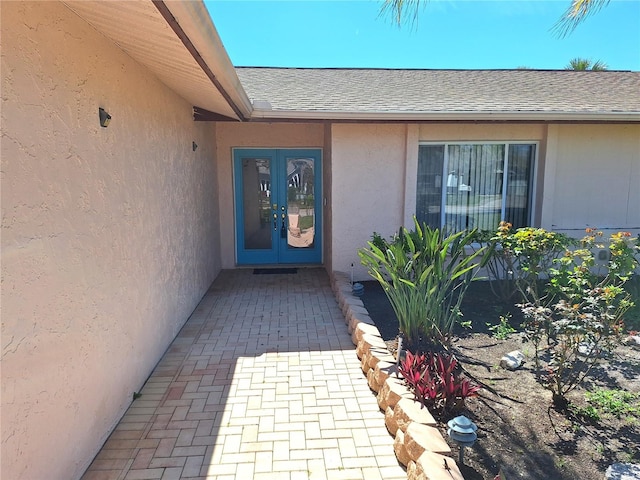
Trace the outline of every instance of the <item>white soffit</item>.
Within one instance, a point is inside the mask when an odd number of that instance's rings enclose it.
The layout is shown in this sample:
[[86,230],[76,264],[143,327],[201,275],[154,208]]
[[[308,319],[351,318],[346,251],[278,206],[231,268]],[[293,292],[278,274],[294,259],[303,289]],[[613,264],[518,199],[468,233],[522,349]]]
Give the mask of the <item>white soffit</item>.
[[245,118],[250,117],[252,109],[251,101],[248,97],[214,25],[207,9],[202,0],[172,0],[164,2],[189,39],[197,50],[202,59],[213,72],[228,101],[232,103],[235,111]]
[[[126,1],[82,1],[64,1],[65,5],[116,44],[131,57],[154,73],[161,81],[191,104],[237,120],[237,115],[219,90],[194,58],[154,4],[150,0]],[[169,8],[172,2],[167,2]]]

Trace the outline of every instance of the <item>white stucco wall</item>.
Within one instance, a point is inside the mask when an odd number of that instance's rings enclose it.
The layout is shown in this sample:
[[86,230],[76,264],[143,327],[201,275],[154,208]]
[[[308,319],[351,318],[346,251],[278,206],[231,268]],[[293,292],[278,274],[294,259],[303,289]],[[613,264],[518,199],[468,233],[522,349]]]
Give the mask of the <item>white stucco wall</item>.
[[[2,2],[2,240],[2,479],[78,479],[152,369],[220,270],[214,134],[213,125],[193,123],[190,106],[111,42],[58,2]],[[113,117],[108,128],[99,127],[98,109],[102,105]],[[192,140],[200,147],[193,153]]]
[[261,123],[245,124],[227,122],[217,124],[216,129],[218,185],[218,197],[220,208],[220,240],[222,269],[235,268],[236,264],[235,243],[235,232],[233,182],[233,148],[323,148],[325,126],[321,123],[304,123],[300,124],[290,123]]
[[607,230],[625,230],[635,234],[640,233],[640,125],[551,125],[549,129],[549,134],[542,221],[542,227],[565,232],[575,237],[583,237],[585,227],[596,227]]

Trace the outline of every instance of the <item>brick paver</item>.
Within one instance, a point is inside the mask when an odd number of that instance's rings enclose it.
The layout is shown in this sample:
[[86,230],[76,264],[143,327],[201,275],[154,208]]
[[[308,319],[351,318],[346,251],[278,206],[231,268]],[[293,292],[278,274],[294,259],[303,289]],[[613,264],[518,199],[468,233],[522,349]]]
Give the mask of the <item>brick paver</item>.
[[299,269],[297,274],[253,275],[251,270],[223,271],[180,332],[142,390],[142,396],[134,401],[85,474],[83,480],[184,479],[406,479],[406,473],[395,459],[392,438],[384,428],[384,418],[362,372],[341,313],[330,288],[328,275],[321,269]]

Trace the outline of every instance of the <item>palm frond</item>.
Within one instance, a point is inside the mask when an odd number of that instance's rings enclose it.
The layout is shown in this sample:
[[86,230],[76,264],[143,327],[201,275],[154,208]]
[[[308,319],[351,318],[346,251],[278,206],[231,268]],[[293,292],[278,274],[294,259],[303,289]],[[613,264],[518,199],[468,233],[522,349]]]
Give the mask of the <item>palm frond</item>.
[[420,5],[425,5],[427,0],[383,0],[383,4],[379,13],[380,16],[388,15],[392,17],[392,21],[398,26],[400,26],[404,23],[409,23],[412,28],[417,24]]
[[577,26],[589,16],[595,13],[607,5],[611,0],[571,0],[571,4],[567,9],[562,18],[556,23],[552,29],[559,37],[564,37],[574,31]]
[[591,67],[591,70],[596,71],[604,71],[608,69],[608,65],[600,60],[595,61]]
[[590,59],[576,57],[576,58],[571,59],[569,63],[565,67],[566,70],[584,71],[590,70],[595,71],[604,71],[608,69],[608,67],[606,63],[600,60],[594,62]]

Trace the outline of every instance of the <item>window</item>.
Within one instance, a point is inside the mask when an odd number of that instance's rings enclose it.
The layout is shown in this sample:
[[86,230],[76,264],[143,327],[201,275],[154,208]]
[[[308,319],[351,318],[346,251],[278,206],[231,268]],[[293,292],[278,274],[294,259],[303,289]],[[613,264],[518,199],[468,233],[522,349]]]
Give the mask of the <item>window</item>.
[[503,219],[512,224],[515,229],[526,226],[530,223],[532,182],[536,145],[532,143],[489,143],[467,144],[442,143],[420,145],[418,160],[416,214],[417,220],[435,228],[444,228],[450,233],[477,227],[482,230],[495,230]]

